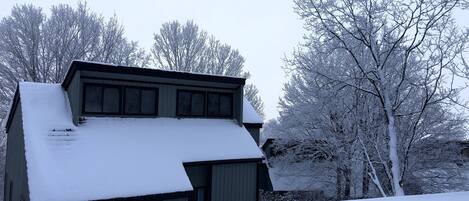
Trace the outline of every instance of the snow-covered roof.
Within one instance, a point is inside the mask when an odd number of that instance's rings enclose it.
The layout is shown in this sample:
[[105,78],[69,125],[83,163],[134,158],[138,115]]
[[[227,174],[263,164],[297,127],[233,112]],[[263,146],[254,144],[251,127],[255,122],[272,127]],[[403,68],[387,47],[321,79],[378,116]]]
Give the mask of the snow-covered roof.
[[261,117],[253,107],[249,101],[245,98],[243,98],[243,123],[248,123],[261,124],[263,123],[263,119]]
[[165,118],[122,118],[100,117],[87,118],[85,123],[75,126],[72,122],[72,116],[68,100],[65,92],[59,84],[20,83],[20,98],[22,109],[26,161],[30,199],[34,201],[46,201],[89,200],[166,193],[192,190],[191,184],[183,166],[184,162],[261,158],[262,154],[255,142],[245,128],[241,127],[232,120],[224,119],[187,119]]

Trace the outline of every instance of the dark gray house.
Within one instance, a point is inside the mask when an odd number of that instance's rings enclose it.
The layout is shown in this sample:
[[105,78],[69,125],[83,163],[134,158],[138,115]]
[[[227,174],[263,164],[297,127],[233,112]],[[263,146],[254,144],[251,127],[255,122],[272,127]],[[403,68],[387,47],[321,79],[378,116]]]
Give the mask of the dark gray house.
[[259,189],[271,189],[270,182],[258,144],[262,120],[249,103],[243,97],[244,78],[169,71],[119,66],[81,61],[73,61],[62,84],[19,83],[5,127],[8,134],[5,181],[5,201],[135,200],[174,201],[257,201]]

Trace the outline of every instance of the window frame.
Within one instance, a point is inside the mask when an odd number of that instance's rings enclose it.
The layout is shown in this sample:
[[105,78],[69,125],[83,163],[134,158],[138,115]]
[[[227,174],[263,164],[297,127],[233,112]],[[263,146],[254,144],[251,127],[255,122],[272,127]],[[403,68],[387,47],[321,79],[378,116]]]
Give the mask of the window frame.
[[[89,83],[84,83],[83,86],[82,105],[82,114],[99,115],[118,115],[122,114],[122,87],[118,85],[107,84]],[[102,112],[88,112],[86,111],[86,107],[87,87],[89,86],[102,87],[100,105],[101,103],[101,110]],[[103,112],[104,109],[104,88],[114,88],[118,90],[119,94],[119,100],[118,106],[119,104],[118,112]]]
[[[82,115],[115,115],[135,117],[142,116],[150,117],[154,117],[159,116],[159,88],[157,87],[137,86],[112,84],[92,83],[83,83],[82,95],[81,100],[81,111]],[[101,111],[103,111],[104,107],[104,88],[117,88],[119,95],[118,106],[119,104],[118,112],[92,112],[87,112],[85,107],[86,105],[86,92],[87,86],[103,87],[100,101],[101,107]],[[141,106],[141,90],[153,90],[155,93],[155,109],[154,113],[150,113],[146,114],[141,112],[139,113],[125,113],[125,88],[132,88],[139,89],[140,101],[140,108]]]
[[[152,87],[132,86],[122,86],[122,90],[123,92],[121,96],[122,96],[122,102],[123,102],[121,106],[123,115],[136,116],[158,116],[159,96],[159,88]],[[125,108],[126,106],[126,93],[127,95],[126,89],[136,89],[139,91],[140,103],[140,112],[138,113],[130,113],[126,112]],[[142,113],[142,90],[151,90],[155,92],[155,109],[154,113]]]
[[[233,118],[234,112],[234,94],[230,92],[207,91],[198,90],[178,89],[176,91],[176,109],[175,113],[176,117],[198,117],[219,118]],[[203,114],[201,115],[191,115],[193,114],[187,115],[183,114],[179,114],[179,94],[182,92],[187,92],[191,93],[191,101],[189,102],[192,102],[192,95],[193,93],[197,93],[202,94],[204,98],[203,109]],[[219,101],[220,99],[220,95],[227,95],[230,97],[231,101],[230,114],[228,115],[209,115],[208,112],[208,94],[211,94],[210,93],[219,95]],[[220,100],[219,103],[220,105]]]
[[[178,89],[176,91],[176,117],[206,117],[207,112],[206,109],[207,99],[206,95],[207,96],[205,91],[197,90]],[[183,114],[179,114],[179,94],[182,92],[187,92],[191,93],[190,100],[191,105],[190,106],[190,110],[192,110],[192,95],[195,94],[202,94],[204,98],[203,103],[203,113],[202,115],[198,115],[190,114],[189,115]]]
[[[207,117],[211,117],[224,118],[233,117],[233,108],[234,104],[233,97],[233,93],[225,92],[219,92],[207,91],[206,93],[207,101],[206,100],[207,107],[206,105],[207,111],[206,115]],[[209,94],[217,94],[218,96],[218,101],[219,105],[218,111],[219,109],[218,113],[220,113],[221,99],[221,95],[228,95],[231,101],[231,104],[230,111],[229,115],[209,115],[208,112],[208,98]]]

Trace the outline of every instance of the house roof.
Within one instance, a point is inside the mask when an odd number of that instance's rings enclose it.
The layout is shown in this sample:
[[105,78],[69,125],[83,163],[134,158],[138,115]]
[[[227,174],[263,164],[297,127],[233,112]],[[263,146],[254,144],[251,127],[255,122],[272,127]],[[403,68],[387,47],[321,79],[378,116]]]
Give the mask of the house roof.
[[172,71],[157,69],[123,66],[106,63],[93,62],[87,61],[74,60],[71,64],[62,83],[63,88],[67,88],[71,81],[74,75],[77,71],[82,70],[98,72],[104,72],[122,74],[140,75],[147,76],[180,79],[201,81],[212,82],[218,82],[234,84],[239,84],[244,85],[246,79],[241,77],[228,76],[197,73],[190,72]]
[[89,200],[157,194],[192,190],[192,186],[182,164],[204,161],[251,159],[261,159],[262,154],[255,142],[245,128],[228,119],[187,119],[165,118],[130,118],[88,117],[83,124],[75,126],[72,121],[72,116],[66,94],[60,84],[20,83],[19,90],[22,113],[29,190],[31,201],[44,201]]
[[243,98],[243,123],[246,124],[258,124],[262,125],[263,121],[262,117],[261,117],[253,107],[251,103],[245,98]]

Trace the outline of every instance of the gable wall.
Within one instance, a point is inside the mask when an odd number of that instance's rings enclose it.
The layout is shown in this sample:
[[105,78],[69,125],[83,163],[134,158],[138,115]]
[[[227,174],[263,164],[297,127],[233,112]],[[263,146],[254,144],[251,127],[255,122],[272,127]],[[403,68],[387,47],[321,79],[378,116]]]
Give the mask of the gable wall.
[[80,86],[80,71],[77,71],[71,81],[69,87],[67,91],[68,98],[70,103],[71,109],[73,116],[73,120],[75,124],[77,124],[79,116],[81,109],[80,98],[81,90],[82,90]]
[[211,195],[212,201],[257,201],[257,163],[233,163],[231,164],[224,164],[214,165],[212,168],[212,190]]
[[240,163],[228,163],[214,164],[189,166],[184,167],[194,189],[201,187],[207,187],[209,198],[208,200],[215,201],[257,201],[258,183],[258,163],[254,162],[242,162]]
[[[4,194],[4,200],[7,201],[11,200],[14,201],[29,201],[29,194],[26,165],[24,142],[24,134],[22,126],[22,116],[21,103],[18,103],[16,110],[11,112],[14,112],[13,119],[10,126],[9,130],[7,132],[7,148],[5,169]],[[9,193],[12,186],[12,194]],[[13,185],[9,185],[11,181]],[[12,196],[10,200],[10,196]]]

